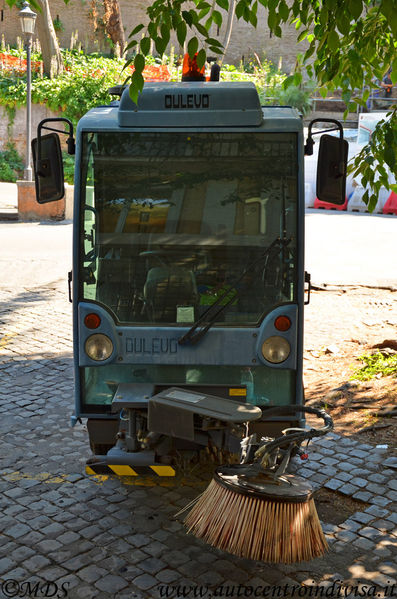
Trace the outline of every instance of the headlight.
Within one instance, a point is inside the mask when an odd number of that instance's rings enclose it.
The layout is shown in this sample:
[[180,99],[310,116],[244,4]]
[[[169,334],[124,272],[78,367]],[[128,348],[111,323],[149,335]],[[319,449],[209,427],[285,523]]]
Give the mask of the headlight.
[[88,356],[93,360],[97,361],[101,361],[105,360],[110,357],[113,351],[113,344],[110,338],[103,334],[98,333],[90,336],[85,343],[85,351]]
[[286,360],[290,354],[291,348],[289,342],[284,338],[280,336],[272,336],[265,341],[262,346],[262,353],[264,358],[269,362],[277,364],[282,362]]

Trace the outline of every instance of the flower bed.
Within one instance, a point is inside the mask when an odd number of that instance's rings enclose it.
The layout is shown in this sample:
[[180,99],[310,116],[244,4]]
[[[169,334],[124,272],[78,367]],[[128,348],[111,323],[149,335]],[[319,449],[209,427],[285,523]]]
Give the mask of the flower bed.
[[[19,56],[11,55],[13,54],[0,53],[0,70],[4,73],[10,73],[23,76],[26,72],[27,66],[27,60]],[[171,73],[166,65],[162,65],[148,64],[143,71],[143,76],[146,81],[169,81],[171,78]],[[105,69],[101,68],[96,68],[96,69],[82,73],[82,78],[90,77],[99,78],[105,76]],[[32,63],[32,71],[39,73],[42,69],[42,61],[34,60]],[[65,70],[70,72],[72,68],[70,65],[65,65]],[[129,72],[134,72],[134,67],[132,66],[128,67]]]
[[[18,56],[13,55],[4,53],[0,53],[0,70],[4,72],[12,72],[16,74],[24,75],[26,72],[27,64],[27,60],[22,58]],[[42,61],[32,61],[32,69],[36,72],[40,71],[42,65]]]

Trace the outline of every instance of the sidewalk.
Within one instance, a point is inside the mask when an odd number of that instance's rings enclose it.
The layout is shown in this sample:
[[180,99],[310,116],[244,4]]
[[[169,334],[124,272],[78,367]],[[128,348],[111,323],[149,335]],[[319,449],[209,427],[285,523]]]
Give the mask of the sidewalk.
[[17,185],[13,183],[0,182],[0,221],[7,221],[11,220],[14,221],[18,220],[17,192]]

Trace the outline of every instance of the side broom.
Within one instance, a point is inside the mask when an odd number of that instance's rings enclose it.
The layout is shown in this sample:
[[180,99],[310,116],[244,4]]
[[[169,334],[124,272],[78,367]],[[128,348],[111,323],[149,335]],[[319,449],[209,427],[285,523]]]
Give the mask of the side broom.
[[[284,406],[267,410],[266,417],[301,412],[314,414],[324,420],[324,427],[317,429],[288,429],[283,436],[274,440],[263,439],[253,454],[253,462],[218,467],[209,486],[195,501],[193,507],[184,522],[189,532],[213,546],[237,556],[270,563],[290,563],[309,560],[323,555],[328,548],[314,504],[312,488],[306,480],[294,474],[285,473],[291,457],[296,453],[304,453],[299,449],[301,442],[327,434],[333,427],[332,419],[325,411],[307,407]],[[248,451],[242,461],[251,459]]]

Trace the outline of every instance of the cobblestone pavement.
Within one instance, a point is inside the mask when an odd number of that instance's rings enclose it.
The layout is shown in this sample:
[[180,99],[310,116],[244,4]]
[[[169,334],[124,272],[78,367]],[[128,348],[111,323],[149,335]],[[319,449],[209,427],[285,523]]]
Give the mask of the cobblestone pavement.
[[[62,583],[69,598],[155,599],[161,596],[177,596],[173,588],[184,584],[186,597],[313,596],[312,585],[321,584],[329,590],[328,596],[337,596],[338,582],[377,586],[362,591],[363,596],[390,596],[397,581],[397,458],[346,437],[331,435],[312,444],[309,461],[298,470],[317,487],[350,499],[350,516],[336,525],[322,519],[331,550],[324,558],[289,566],[273,566],[236,558],[208,546],[184,532],[181,522],[172,516],[206,485],[188,475],[184,480],[160,481],[154,486],[139,486],[138,482],[111,478],[89,478],[84,473],[84,463],[89,451],[84,425],[69,426],[72,404],[71,308],[65,293],[58,290],[38,289],[15,293],[0,289],[0,376],[1,382],[0,417],[0,597],[39,596],[62,596]],[[34,594],[34,581],[54,583],[39,592]],[[267,587],[284,587],[280,594],[265,594]]]

